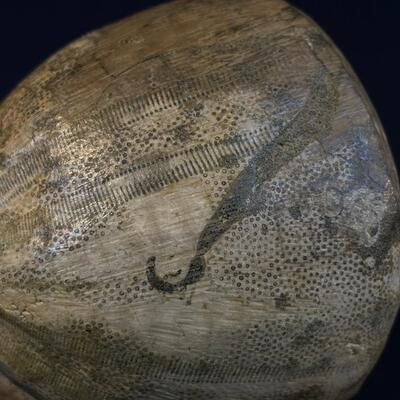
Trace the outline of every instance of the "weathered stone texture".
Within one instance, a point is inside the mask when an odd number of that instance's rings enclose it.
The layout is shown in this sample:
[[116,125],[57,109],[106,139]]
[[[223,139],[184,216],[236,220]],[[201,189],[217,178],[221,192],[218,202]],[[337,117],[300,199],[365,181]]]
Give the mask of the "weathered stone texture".
[[384,345],[400,302],[399,191],[397,174],[382,128],[361,86],[339,52],[316,25],[283,1],[247,0],[181,1],[161,5],[84,36],[53,56],[22,82],[0,106],[0,370],[37,399],[54,400],[178,399],[183,400],[342,400],[349,399],[358,389],[376,361]]

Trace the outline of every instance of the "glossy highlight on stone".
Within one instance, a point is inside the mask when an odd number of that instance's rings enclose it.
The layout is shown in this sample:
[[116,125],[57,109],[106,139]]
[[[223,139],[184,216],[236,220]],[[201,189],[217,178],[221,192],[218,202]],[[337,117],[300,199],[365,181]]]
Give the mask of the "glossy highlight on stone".
[[17,86],[0,106],[0,372],[35,400],[126,400],[131,399],[168,400],[348,400],[357,392],[382,351],[400,303],[399,190],[398,178],[383,129],[361,85],[339,51],[315,23],[282,0],[177,0],[149,9],[84,36],[55,54]]

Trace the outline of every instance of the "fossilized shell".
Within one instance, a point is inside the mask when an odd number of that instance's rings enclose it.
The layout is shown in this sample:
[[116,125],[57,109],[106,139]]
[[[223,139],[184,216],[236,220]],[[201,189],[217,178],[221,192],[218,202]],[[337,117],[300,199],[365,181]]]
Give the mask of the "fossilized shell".
[[314,23],[280,0],[179,1],[156,7],[84,36],[50,58],[16,88],[0,107],[0,370],[36,398],[50,400],[200,399],[336,400],[349,399],[358,389],[379,356],[399,305],[399,182],[382,128],[361,86],[337,49]]

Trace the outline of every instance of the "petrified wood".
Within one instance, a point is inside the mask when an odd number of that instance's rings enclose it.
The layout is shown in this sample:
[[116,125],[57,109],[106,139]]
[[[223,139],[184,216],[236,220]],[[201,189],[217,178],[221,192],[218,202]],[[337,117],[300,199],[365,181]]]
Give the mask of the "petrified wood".
[[181,1],[166,3],[84,36],[53,56],[21,83],[0,107],[0,371],[34,398],[49,400],[123,400],[127,399],[250,400],[346,400],[358,390],[383,348],[400,302],[399,246],[399,192],[398,179],[383,130],[364,91],[344,59],[318,26],[281,0]]

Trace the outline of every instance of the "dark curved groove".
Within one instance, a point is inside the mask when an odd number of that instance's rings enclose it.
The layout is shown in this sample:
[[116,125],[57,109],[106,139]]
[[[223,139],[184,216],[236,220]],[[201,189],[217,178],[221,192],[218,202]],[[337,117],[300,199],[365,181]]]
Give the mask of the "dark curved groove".
[[189,285],[194,283],[200,280],[204,274],[206,264],[203,256],[197,256],[193,258],[190,264],[189,269],[186,275],[183,279],[176,283],[172,284],[161,278],[157,274],[155,269],[156,257],[153,256],[148,259],[147,264],[147,277],[149,282],[152,287],[160,291],[168,293],[172,293],[177,290],[184,289]]
[[[331,128],[331,121],[337,106],[338,96],[336,86],[329,73],[326,69],[322,68],[317,77],[303,108],[299,112],[282,130],[274,142],[265,144],[257,154],[250,160],[248,165],[241,171],[227,193],[223,198],[198,239],[196,256],[191,261],[187,275],[180,282],[173,284],[168,282],[158,276],[155,268],[156,260],[154,256],[149,258],[147,262],[147,278],[152,287],[162,292],[172,293],[198,281],[203,276],[206,265],[204,256],[221,236],[233,225],[242,219],[257,212],[265,206],[265,198],[261,189],[264,183],[274,178],[278,172],[309,145],[317,139],[329,135]],[[322,101],[325,105],[324,113],[320,115],[314,111],[319,109]]]

